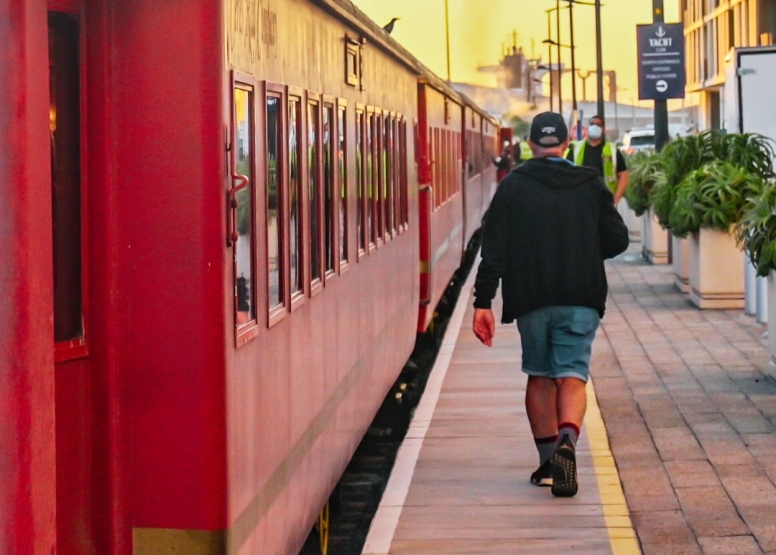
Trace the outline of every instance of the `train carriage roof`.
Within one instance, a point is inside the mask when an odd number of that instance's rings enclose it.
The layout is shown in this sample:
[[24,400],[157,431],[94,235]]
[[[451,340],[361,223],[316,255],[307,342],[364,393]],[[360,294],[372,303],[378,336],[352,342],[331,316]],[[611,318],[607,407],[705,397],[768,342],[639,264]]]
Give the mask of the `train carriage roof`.
[[362,37],[374,43],[398,60],[419,76],[419,82],[426,84],[441,92],[459,104],[463,104],[462,96],[446,81],[435,74],[387,33],[349,0],[308,0],[312,3],[323,7],[340,18],[356,30],[362,33]]

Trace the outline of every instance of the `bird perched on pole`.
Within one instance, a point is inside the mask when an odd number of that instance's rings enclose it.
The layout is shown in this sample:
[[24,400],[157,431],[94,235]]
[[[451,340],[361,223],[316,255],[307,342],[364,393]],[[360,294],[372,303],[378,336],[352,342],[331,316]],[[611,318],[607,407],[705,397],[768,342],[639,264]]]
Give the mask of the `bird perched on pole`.
[[383,30],[390,34],[392,33],[394,26],[396,21],[400,19],[401,18],[392,18],[392,19],[388,24],[383,27]]

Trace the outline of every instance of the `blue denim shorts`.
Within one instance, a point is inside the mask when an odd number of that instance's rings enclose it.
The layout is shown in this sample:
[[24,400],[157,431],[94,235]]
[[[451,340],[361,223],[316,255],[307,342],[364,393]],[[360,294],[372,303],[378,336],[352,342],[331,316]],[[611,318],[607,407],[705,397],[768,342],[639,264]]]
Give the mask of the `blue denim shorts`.
[[522,350],[522,369],[525,374],[555,379],[569,377],[575,377],[587,383],[589,376],[589,368],[593,341],[600,322],[598,311],[592,308],[575,306],[552,306],[538,309],[518,318],[517,325],[521,336]]

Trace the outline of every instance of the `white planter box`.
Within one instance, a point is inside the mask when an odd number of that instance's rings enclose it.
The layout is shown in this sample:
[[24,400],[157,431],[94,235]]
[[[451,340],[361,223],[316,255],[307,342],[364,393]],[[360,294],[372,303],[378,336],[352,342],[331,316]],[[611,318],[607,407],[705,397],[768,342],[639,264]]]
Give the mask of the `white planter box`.
[[[767,293],[768,297],[772,302],[768,302],[768,343],[770,352],[772,357],[776,358],[776,277],[773,272],[770,272],[767,277]],[[771,365],[772,375],[774,375],[774,364],[772,361]]]
[[631,242],[640,242],[642,234],[643,224],[642,220],[644,216],[636,216],[634,211],[630,209],[626,201],[624,199],[619,202],[618,209],[629,231],[629,238]]
[[690,248],[689,239],[683,239],[671,235],[672,252],[672,262],[675,275],[675,285],[682,293],[688,293],[690,289],[689,281],[690,275]]
[[733,234],[702,228],[699,233],[694,233],[689,237],[690,249],[690,300],[698,307],[704,309],[729,309],[744,308],[745,301],[744,262],[744,253],[736,244]]
[[669,235],[667,231],[662,228],[653,212],[651,208],[642,216],[643,224],[642,240],[643,244],[642,252],[645,259],[653,264],[668,264],[668,240]]

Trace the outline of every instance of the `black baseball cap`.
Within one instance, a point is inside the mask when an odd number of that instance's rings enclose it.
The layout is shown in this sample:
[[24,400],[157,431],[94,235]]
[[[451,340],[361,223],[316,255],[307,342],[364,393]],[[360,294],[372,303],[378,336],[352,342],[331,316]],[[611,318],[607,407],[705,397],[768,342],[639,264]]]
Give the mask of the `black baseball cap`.
[[568,137],[568,129],[563,118],[560,114],[553,112],[544,112],[536,116],[533,120],[531,125],[530,136],[531,141],[538,146],[547,147],[557,146],[565,142]]

